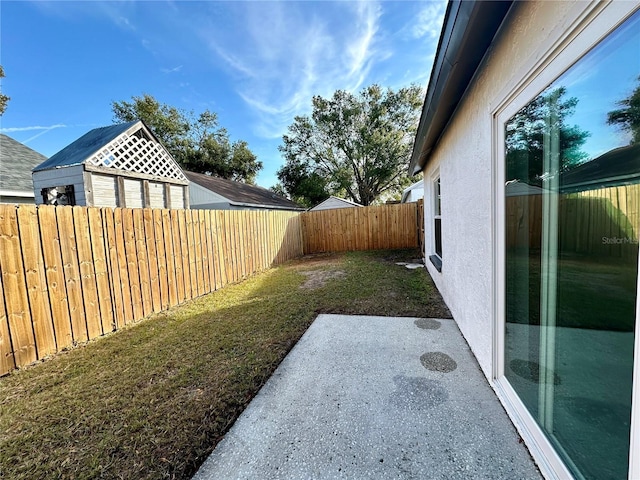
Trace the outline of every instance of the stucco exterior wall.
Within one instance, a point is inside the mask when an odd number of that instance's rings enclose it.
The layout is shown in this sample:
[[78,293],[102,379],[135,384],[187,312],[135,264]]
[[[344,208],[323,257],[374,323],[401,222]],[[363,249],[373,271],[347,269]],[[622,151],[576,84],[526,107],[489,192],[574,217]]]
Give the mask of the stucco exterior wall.
[[441,183],[443,271],[439,272],[427,259],[427,267],[487,378],[492,376],[492,281],[493,255],[492,170],[493,166],[492,115],[493,106],[502,101],[517,81],[516,75],[526,71],[539,60],[541,43],[545,45],[551,32],[560,32],[565,16],[575,2],[518,2],[509,14],[491,49],[488,53],[424,170],[425,192],[426,258],[433,253],[433,189],[432,178],[439,172]]

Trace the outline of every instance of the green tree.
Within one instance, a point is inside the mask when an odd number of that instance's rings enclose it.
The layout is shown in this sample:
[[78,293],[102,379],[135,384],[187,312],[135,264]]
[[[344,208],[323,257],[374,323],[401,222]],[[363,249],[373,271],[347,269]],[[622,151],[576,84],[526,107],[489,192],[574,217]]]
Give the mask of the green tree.
[[357,95],[341,90],[336,91],[329,100],[317,95],[312,100],[312,116],[296,116],[279,148],[285,160],[285,164],[278,172],[278,177],[287,193],[302,204],[314,204],[332,194],[345,196],[362,205],[370,205],[383,195],[397,193],[410,183],[407,173],[407,164],[410,156],[419,117],[423,93],[420,87],[413,85],[396,91],[373,85],[365,88]]
[[280,191],[293,201],[307,208],[313,207],[325,200],[330,196],[326,178],[308,165],[294,160],[290,160],[278,172],[278,177],[281,183],[277,185],[278,191]]
[[[507,175],[509,179],[517,179],[533,185],[541,185],[543,176],[566,171],[588,160],[588,155],[581,148],[591,134],[575,125],[568,125],[567,120],[574,112],[579,99],[575,97],[563,99],[566,94],[566,87],[558,87],[541,94],[516,113],[506,124],[505,133]],[[559,169],[555,172],[544,172],[544,149],[545,137],[552,132],[557,132],[559,143]]]
[[[5,95],[0,92],[0,116],[2,116],[6,109],[8,102],[11,98],[6,95]],[[0,66],[0,79],[5,77],[4,70],[1,64]]]
[[150,128],[180,165],[187,170],[208,174],[246,183],[254,183],[256,175],[263,165],[250,150],[246,142],[241,140],[232,143],[226,130],[218,125],[217,115],[207,110],[196,116],[193,112],[185,112],[174,107],[159,102],[151,95],[145,94],[140,97],[132,97],[132,101],[112,102],[112,109],[115,122],[125,122],[141,120]]
[[615,102],[619,108],[608,113],[608,123],[612,125],[618,125],[623,129],[629,132],[632,138],[630,144],[636,144],[640,143],[640,75],[638,79],[639,84],[628,98]]

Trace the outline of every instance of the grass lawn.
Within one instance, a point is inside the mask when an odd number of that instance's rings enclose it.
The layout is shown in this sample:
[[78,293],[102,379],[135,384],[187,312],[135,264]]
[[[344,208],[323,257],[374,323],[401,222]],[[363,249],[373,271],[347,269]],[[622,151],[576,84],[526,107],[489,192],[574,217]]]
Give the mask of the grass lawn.
[[0,378],[0,478],[15,479],[62,478],[186,479],[191,477],[319,312],[395,316],[449,317],[448,312],[425,269],[409,270],[393,263],[419,257],[417,250],[363,252],[305,257],[147,319],[121,331]]

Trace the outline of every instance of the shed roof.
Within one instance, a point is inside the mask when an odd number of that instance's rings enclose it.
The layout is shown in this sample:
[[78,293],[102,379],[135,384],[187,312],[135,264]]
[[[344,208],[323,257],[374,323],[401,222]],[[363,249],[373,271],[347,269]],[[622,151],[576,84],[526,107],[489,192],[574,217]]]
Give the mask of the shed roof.
[[142,175],[146,178],[172,183],[187,184],[188,182],[181,168],[161,142],[142,120],[130,122],[93,129],[67,146],[50,158],[33,169],[34,174],[38,172],[79,165],[84,165],[85,170],[96,170],[109,174],[115,171],[120,175]]
[[411,192],[411,191],[419,189],[424,189],[424,179],[422,179],[417,182],[404,189],[401,198],[401,203],[404,203],[409,196]]
[[39,153],[25,145],[4,134],[0,134],[0,165],[1,169],[0,180],[0,190],[5,191],[23,191],[33,192],[33,186],[31,173],[31,169],[46,160],[46,156]]
[[271,191],[261,187],[203,174],[187,171],[183,171],[189,180],[213,192],[226,198],[231,205],[266,208],[293,210],[304,210],[298,204],[278,195]]
[[345,205],[339,208],[352,207],[361,207],[363,206],[352,201],[334,196],[330,196],[329,198],[311,208],[310,211],[321,210],[324,204],[337,201],[337,202]]
[[93,129],[76,140],[33,169],[33,172],[51,169],[64,166],[69,166],[82,164],[85,160],[96,152],[102,147],[113,140],[126,131],[138,122],[131,122]]

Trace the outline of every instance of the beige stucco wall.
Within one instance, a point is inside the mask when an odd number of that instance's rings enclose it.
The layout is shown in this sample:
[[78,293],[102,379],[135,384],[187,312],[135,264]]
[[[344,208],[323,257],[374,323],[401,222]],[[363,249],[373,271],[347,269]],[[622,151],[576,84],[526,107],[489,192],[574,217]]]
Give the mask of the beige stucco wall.
[[492,111],[531,68],[546,53],[539,47],[549,43],[550,35],[560,35],[568,21],[566,17],[576,2],[549,1],[520,3],[510,12],[491,50],[484,61],[425,169],[425,213],[427,230],[426,257],[433,253],[433,245],[429,227],[432,223],[432,178],[439,173],[441,179],[443,260],[442,272],[438,272],[428,260],[429,270],[486,376],[491,377],[493,315],[492,310],[493,259],[492,168],[493,161],[492,140]]

